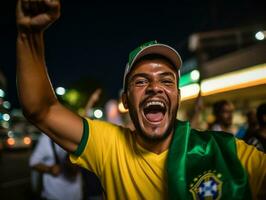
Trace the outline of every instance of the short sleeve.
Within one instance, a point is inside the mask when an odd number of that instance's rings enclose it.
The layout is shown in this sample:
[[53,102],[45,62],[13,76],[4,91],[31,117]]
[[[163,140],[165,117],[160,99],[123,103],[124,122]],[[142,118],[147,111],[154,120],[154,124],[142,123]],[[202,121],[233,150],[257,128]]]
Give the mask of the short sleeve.
[[247,145],[244,141],[236,139],[238,158],[239,158],[244,168],[247,172],[249,177],[249,182],[252,193],[254,199],[260,199],[266,195],[266,154],[261,151],[257,150],[254,146],[248,145]]
[[[114,147],[119,134],[122,134],[124,128],[110,123],[98,120],[94,120],[86,119],[84,126],[87,126],[88,136],[84,136],[84,133],[78,149],[80,155],[71,154],[70,158],[72,162],[94,173],[98,176],[100,176],[102,172],[105,162],[110,153],[110,149]],[[85,129],[84,127],[84,131],[86,131]]]

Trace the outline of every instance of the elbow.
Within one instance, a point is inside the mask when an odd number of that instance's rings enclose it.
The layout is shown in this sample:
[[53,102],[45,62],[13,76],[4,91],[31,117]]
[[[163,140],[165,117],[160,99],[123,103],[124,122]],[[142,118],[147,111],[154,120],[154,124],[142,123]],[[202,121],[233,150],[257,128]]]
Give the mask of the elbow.
[[39,121],[43,121],[42,120],[45,116],[45,110],[41,109],[22,109],[23,114],[27,120],[33,123],[34,124],[35,124]]
[[31,122],[36,125],[40,122],[48,118],[47,117],[53,106],[53,105],[57,103],[55,102],[52,104],[51,104],[44,106],[40,106],[22,107],[22,111],[25,118]]

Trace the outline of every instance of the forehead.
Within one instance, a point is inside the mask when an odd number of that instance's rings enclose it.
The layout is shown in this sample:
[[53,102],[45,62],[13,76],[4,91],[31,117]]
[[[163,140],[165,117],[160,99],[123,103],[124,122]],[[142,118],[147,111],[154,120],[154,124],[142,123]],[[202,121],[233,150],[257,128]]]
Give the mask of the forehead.
[[130,78],[133,75],[140,73],[144,73],[148,75],[150,74],[152,75],[157,72],[159,74],[164,73],[166,72],[174,75],[175,77],[177,73],[177,71],[171,63],[166,60],[162,59],[145,59],[147,60],[142,60],[136,63],[136,64],[131,71],[131,72],[129,75]]

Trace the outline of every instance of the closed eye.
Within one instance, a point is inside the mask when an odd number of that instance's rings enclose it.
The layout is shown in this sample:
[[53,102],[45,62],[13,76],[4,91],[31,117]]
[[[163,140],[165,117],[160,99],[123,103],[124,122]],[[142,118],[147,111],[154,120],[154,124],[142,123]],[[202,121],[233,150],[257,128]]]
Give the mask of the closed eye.
[[169,79],[163,79],[161,82],[165,85],[170,86],[175,84],[175,82],[173,80]]
[[136,79],[134,82],[135,85],[138,86],[142,86],[147,84],[148,82],[148,80],[146,79]]

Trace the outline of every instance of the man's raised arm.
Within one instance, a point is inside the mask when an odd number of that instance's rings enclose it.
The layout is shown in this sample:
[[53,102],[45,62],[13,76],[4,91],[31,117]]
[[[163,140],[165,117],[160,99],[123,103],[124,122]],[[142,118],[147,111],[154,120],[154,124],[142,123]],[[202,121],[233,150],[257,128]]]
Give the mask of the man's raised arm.
[[18,0],[16,13],[17,17],[18,36],[17,37],[17,81],[18,95],[25,116],[29,120],[49,136],[57,143],[67,150],[71,152],[75,151],[81,139],[83,127],[81,118],[67,109],[59,103],[55,95],[45,66],[44,45],[43,33],[46,28],[59,18],[60,14],[60,4],[59,0]]

